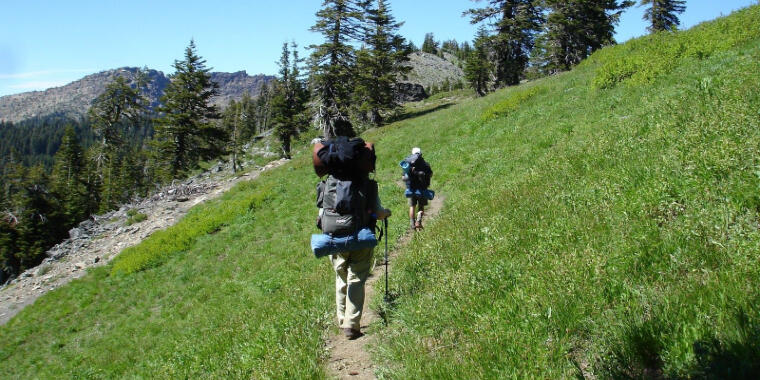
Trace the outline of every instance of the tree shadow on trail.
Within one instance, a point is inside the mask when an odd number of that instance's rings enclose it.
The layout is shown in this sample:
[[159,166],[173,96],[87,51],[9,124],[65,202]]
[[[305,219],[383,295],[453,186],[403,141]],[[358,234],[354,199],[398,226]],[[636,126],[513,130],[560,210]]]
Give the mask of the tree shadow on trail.
[[388,121],[390,123],[410,119],[414,118],[451,107],[455,103],[445,103],[431,108],[412,112],[408,112],[391,117]]

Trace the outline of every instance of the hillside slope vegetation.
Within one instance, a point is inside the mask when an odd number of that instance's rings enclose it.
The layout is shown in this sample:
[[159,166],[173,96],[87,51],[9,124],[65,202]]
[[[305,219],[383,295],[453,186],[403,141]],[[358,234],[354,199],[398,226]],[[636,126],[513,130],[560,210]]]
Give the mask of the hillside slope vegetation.
[[[364,135],[377,143],[380,192],[384,204],[394,210],[391,235],[397,238],[407,226],[397,163],[414,146],[420,146],[435,171],[432,187],[447,197],[442,214],[414,238],[397,259],[391,277],[392,304],[385,309],[391,324],[370,327],[381,339],[373,351],[384,378],[752,377],[760,374],[760,295],[760,112],[760,5],[676,35],[656,35],[601,51],[572,72],[500,91],[485,98],[458,101],[437,97],[403,120]],[[10,377],[325,378],[323,335],[333,331],[333,274],[327,261],[311,258],[307,239],[314,230],[314,177],[305,149],[290,164],[236,187],[219,200],[198,207],[180,223],[121,256],[117,261],[39,299],[0,329],[0,371]]]

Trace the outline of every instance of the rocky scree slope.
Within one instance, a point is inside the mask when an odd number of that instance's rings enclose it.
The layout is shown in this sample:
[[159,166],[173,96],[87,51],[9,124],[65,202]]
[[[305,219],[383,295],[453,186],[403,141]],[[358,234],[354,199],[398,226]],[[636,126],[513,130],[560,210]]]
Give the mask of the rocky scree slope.
[[407,76],[406,82],[420,85],[426,88],[434,86],[439,86],[447,80],[452,84],[454,84],[464,80],[464,72],[455,62],[457,61],[456,57],[448,53],[444,53],[442,58],[436,55],[423,52],[414,52],[409,56],[410,60],[408,64],[412,69]]

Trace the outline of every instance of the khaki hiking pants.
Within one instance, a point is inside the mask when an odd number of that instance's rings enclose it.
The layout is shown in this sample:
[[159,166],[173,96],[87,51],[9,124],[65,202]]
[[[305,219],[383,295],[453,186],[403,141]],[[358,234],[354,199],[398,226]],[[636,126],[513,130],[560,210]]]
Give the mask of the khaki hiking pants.
[[370,271],[374,248],[365,249],[341,253],[329,256],[336,274],[336,300],[338,324],[340,328],[351,328],[359,331],[365,295],[365,283]]

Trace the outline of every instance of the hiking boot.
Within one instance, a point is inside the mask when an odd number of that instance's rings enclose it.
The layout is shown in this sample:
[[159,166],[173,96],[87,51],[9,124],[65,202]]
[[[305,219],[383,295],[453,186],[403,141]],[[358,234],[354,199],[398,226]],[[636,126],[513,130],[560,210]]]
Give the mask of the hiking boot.
[[350,340],[354,340],[364,335],[359,331],[360,330],[349,328],[343,328],[341,329],[345,337],[349,339]]
[[416,228],[416,222],[414,218],[410,218],[410,230],[415,230]]
[[414,228],[417,229],[423,229],[422,222],[423,213],[424,212],[420,211],[417,213],[417,217],[414,224]]

